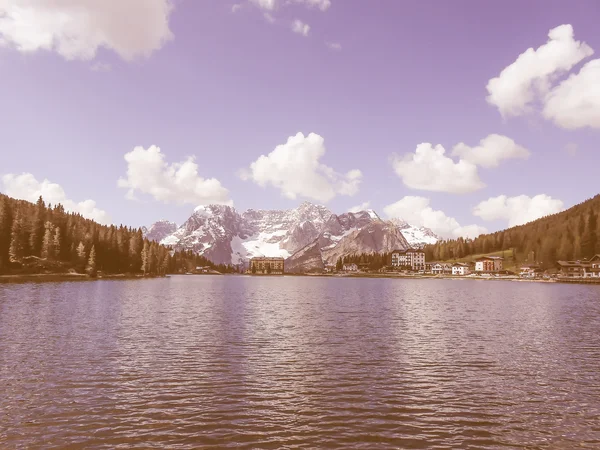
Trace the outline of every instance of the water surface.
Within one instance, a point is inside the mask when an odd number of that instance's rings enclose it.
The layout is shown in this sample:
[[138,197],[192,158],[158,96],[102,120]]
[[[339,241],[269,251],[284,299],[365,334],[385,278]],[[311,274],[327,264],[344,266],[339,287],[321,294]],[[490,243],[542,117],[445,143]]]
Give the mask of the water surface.
[[296,277],[175,276],[168,279],[0,285],[0,448],[366,448],[600,448],[600,286],[590,286],[461,280],[344,279]]

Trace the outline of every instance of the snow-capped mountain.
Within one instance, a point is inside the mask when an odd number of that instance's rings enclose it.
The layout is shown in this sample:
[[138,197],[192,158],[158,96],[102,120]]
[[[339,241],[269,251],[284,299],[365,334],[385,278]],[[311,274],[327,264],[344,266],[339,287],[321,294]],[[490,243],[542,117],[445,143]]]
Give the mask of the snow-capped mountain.
[[142,226],[142,233],[144,237],[150,240],[159,242],[177,230],[177,226],[176,223],[165,220],[160,221],[156,222],[148,228]]
[[400,219],[391,219],[391,222],[399,228],[411,247],[416,248],[421,248],[425,245],[430,244],[435,244],[440,238],[431,229],[424,227],[415,227]]
[[[240,214],[232,207],[220,205],[198,206],[187,221],[177,229],[162,238],[160,242],[178,249],[189,249],[205,256],[216,263],[245,264],[250,258],[258,256],[277,256],[286,258],[286,267],[298,271],[319,268],[336,261],[339,256],[355,253],[370,252],[387,252],[397,249],[405,249],[411,246],[420,246],[432,242],[435,236],[430,230],[411,227],[403,221],[384,221],[372,210],[335,215],[325,207],[304,202],[298,208],[287,210],[248,210]],[[147,235],[153,230],[167,228],[163,221],[149,228]]]

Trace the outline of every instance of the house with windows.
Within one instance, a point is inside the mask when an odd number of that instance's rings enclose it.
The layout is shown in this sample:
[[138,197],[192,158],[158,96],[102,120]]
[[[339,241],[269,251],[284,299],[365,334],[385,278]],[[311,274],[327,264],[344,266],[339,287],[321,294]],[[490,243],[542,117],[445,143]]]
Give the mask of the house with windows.
[[590,267],[586,270],[586,278],[596,278],[600,279],[600,254],[597,254],[589,260],[587,261],[590,263]]
[[250,266],[248,272],[252,274],[269,275],[284,275],[284,258],[278,257],[257,257],[250,260]]
[[394,250],[391,254],[391,266],[397,269],[412,270],[425,270],[425,253],[423,250],[413,249],[409,249],[405,250]]
[[468,275],[471,273],[469,265],[465,263],[456,263],[452,265],[452,275],[457,276],[463,276]]
[[481,273],[495,273],[500,272],[503,268],[503,258],[495,256],[487,256],[479,258],[475,261],[475,271]]
[[566,261],[558,261],[557,263],[559,267],[559,277],[566,278],[596,278],[600,279],[600,254],[598,254],[588,260]]
[[431,269],[431,273],[437,275],[448,275],[452,274],[453,270],[452,268],[452,264],[447,263],[443,262],[435,262],[437,263],[432,263]]

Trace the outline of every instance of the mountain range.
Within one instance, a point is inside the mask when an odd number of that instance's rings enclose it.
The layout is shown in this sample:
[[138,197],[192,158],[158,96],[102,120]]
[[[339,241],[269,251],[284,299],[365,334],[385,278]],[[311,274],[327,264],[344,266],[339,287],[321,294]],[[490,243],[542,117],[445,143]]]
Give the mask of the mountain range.
[[334,264],[340,256],[362,253],[385,252],[436,243],[440,239],[430,230],[423,227],[415,227],[399,219],[384,220],[373,210],[335,214],[323,206],[304,201],[298,208],[287,210],[250,210],[240,213],[230,206],[218,205],[199,205],[179,228],[172,222],[162,220],[143,230],[145,237],[178,250],[191,250],[206,257],[217,264],[245,265],[250,258],[258,256],[278,256],[286,259],[286,271],[299,272],[323,269],[326,264]]

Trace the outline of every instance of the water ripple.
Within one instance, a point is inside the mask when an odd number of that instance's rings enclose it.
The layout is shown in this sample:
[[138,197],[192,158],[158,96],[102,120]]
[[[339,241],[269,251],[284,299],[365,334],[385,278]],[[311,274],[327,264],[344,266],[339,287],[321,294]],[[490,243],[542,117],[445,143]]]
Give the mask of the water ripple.
[[173,448],[177,449],[332,448],[600,448],[600,287],[426,280],[325,279],[292,277],[179,277],[160,280],[0,285],[0,448]]

